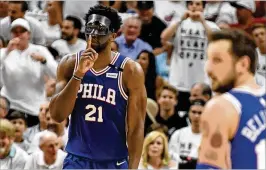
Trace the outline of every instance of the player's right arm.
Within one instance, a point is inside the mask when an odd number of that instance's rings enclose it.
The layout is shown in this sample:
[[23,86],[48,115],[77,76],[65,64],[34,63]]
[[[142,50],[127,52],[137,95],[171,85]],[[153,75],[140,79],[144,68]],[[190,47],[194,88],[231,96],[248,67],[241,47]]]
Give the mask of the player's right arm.
[[61,122],[65,120],[69,115],[72,111],[75,103],[78,90],[79,90],[80,82],[72,77],[75,65],[75,56],[72,55],[68,55],[63,58],[60,62],[57,69],[56,91],[56,94],[51,100],[49,108],[50,108],[51,117],[57,122]]
[[210,100],[205,107],[201,119],[202,139],[199,152],[199,157],[197,167],[197,169],[229,169],[230,167],[228,159],[229,155],[228,150],[229,152],[229,142],[233,137],[236,131],[239,117],[237,111],[233,105],[229,101],[222,97],[218,96]]
[[91,48],[91,37],[90,37],[87,49],[84,51],[80,58],[79,64],[77,67],[77,71],[76,69],[74,73],[75,61],[75,56],[68,56],[63,59],[58,66],[57,74],[57,78],[56,91],[57,93],[52,99],[49,106],[50,110],[51,117],[57,122],[61,122],[65,120],[72,112],[75,104],[77,95],[80,85],[82,79],[86,72],[93,67],[95,61],[96,61],[98,57],[98,53],[96,53],[96,51]]

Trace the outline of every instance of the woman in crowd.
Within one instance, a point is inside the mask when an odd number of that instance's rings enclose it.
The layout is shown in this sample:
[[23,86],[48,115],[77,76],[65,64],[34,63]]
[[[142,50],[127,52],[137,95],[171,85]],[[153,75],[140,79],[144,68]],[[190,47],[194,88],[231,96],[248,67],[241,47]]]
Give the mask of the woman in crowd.
[[168,141],[166,136],[162,133],[158,131],[152,131],[145,137],[144,141],[142,157],[140,164],[138,169],[177,169],[177,163],[172,160],[171,159],[168,152]]
[[137,57],[137,61],[141,66],[143,69],[145,76],[145,85],[147,93],[147,97],[152,99],[155,100],[156,100],[156,95],[158,90],[162,87],[164,83],[163,79],[159,76],[157,74],[156,69],[156,65],[155,58],[154,54],[146,50],[142,50]]

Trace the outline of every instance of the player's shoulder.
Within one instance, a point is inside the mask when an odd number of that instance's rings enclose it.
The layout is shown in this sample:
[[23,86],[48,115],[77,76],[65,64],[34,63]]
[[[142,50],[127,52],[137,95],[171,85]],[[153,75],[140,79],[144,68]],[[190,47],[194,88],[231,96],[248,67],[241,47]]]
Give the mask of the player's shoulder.
[[140,65],[140,64],[133,60],[127,57],[124,59],[128,61],[125,62],[124,70],[125,74],[130,75],[135,74],[140,75],[144,74],[141,66]]
[[223,94],[219,94],[215,96],[210,100],[209,100],[205,106],[204,111],[204,115],[206,116],[207,114],[207,117],[211,115],[219,117],[226,117],[231,114],[236,113],[240,113],[240,109],[241,107],[236,99],[232,98],[230,94],[229,93],[225,93]]

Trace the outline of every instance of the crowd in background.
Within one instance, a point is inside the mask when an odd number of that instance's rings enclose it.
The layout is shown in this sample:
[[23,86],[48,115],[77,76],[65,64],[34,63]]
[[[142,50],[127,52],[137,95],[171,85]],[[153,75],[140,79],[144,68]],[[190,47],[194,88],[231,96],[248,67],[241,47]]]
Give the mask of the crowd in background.
[[142,157],[139,168],[144,169],[195,169],[201,137],[199,125],[201,115],[205,105],[213,96],[204,67],[207,58],[206,51],[209,36],[213,31],[236,28],[245,31],[255,42],[257,46],[258,60],[257,72],[255,77],[258,84],[265,88],[266,80],[266,2],[250,0],[228,1],[203,1],[199,0],[187,1],[49,1],[0,1],[0,93],[0,169],[60,169],[66,155],[64,148],[68,139],[68,120],[58,123],[52,120],[49,111],[49,100],[55,94],[57,65],[64,56],[71,53],[77,53],[86,48],[86,40],[84,34],[84,17],[90,7],[99,4],[110,6],[118,10],[123,22],[115,40],[112,44],[112,50],[130,58],[140,64],[145,74],[145,84],[148,98],[147,107],[147,115],[145,121],[145,138]]

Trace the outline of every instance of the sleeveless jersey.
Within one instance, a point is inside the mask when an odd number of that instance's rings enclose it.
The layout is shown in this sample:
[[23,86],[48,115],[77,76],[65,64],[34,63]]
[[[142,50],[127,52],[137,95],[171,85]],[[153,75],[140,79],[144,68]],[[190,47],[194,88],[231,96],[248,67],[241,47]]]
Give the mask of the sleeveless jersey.
[[[66,152],[95,161],[108,161],[127,158],[128,154],[126,138],[126,133],[127,95],[124,91],[122,85],[122,76],[124,67],[129,58],[119,55],[119,53],[112,53],[113,59],[111,63],[104,69],[98,72],[93,69],[90,69],[83,78],[78,92],[75,105],[70,119],[69,132],[69,139],[66,148]],[[80,56],[82,52],[79,52],[76,56],[76,64],[75,69],[77,68]]]
[[246,87],[247,88],[242,88],[234,89],[225,94],[225,95],[232,103],[235,107],[239,113],[240,119],[237,131],[234,137],[231,141],[231,153],[232,169],[265,169],[266,158],[265,160],[266,132],[265,128],[266,126],[266,97],[264,88],[255,93],[251,89]]

